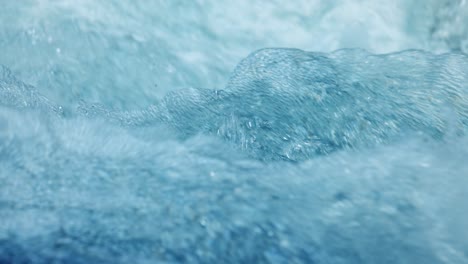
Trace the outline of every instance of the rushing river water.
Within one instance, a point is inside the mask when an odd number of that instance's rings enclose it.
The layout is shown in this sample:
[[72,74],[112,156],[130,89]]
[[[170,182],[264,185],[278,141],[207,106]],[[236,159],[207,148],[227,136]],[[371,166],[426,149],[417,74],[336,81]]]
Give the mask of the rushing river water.
[[316,1],[224,1],[206,0],[188,1],[0,0],[0,263],[429,263],[468,264],[468,47],[468,2],[464,0],[393,1],[349,0]]

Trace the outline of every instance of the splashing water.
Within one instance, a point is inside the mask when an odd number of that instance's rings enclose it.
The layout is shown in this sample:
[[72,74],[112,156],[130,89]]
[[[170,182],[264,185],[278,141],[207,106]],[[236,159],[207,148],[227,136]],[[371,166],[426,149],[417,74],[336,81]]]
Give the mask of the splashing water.
[[[466,1],[396,1],[384,4],[373,1],[298,1],[287,5],[278,1],[222,3],[218,1],[121,1],[117,2],[29,0],[27,5],[9,1],[0,12],[0,49],[0,124],[0,263],[468,263],[468,213],[466,187],[468,183],[468,58],[466,54]],[[407,48],[430,49],[396,52]],[[254,51],[269,46],[287,46]]]

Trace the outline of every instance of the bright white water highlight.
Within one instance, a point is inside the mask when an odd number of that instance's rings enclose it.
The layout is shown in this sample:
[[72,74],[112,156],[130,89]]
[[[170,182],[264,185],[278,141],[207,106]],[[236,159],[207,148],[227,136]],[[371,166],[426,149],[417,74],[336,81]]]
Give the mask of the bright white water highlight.
[[[468,57],[459,51],[467,51],[467,1],[299,1],[289,4],[278,1],[261,2],[177,1],[64,1],[32,0],[23,2],[4,1],[0,14],[0,111],[0,263],[468,263],[468,213],[466,189],[468,185]],[[282,46],[289,49],[257,49]]]
[[228,3],[212,0],[183,1],[179,0],[136,1],[52,0],[25,0],[20,3],[4,0],[0,12],[0,48],[2,52],[0,63],[9,67],[24,81],[37,87],[48,97],[67,104],[76,103],[77,98],[103,103],[111,107],[126,108],[141,108],[153,103],[155,99],[164,96],[166,92],[183,88],[222,88],[236,64],[253,51],[268,47],[285,47],[328,52],[343,48],[362,48],[374,53],[394,52],[407,49],[421,49],[441,52],[462,50],[467,53],[468,33],[468,4],[466,0],[407,0],[385,1],[363,0],[333,0],[259,1],[241,0]]

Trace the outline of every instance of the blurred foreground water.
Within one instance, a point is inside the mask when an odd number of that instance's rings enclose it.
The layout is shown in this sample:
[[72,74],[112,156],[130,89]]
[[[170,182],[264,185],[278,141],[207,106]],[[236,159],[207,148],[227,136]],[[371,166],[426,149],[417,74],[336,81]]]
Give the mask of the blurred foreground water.
[[302,1],[238,1],[231,3],[216,1],[56,1],[42,0],[0,1],[0,180],[0,263],[468,263],[468,137],[468,46],[468,3],[464,1]]

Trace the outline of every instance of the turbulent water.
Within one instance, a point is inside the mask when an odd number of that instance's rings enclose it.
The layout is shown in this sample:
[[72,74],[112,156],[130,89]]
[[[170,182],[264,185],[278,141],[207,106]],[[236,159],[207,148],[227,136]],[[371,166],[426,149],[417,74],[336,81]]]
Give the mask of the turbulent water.
[[468,263],[468,55],[468,3],[464,0],[442,1],[295,1],[237,1],[230,3],[212,0],[186,1],[52,1],[46,0],[0,1],[0,163],[0,263],[457,263]]

